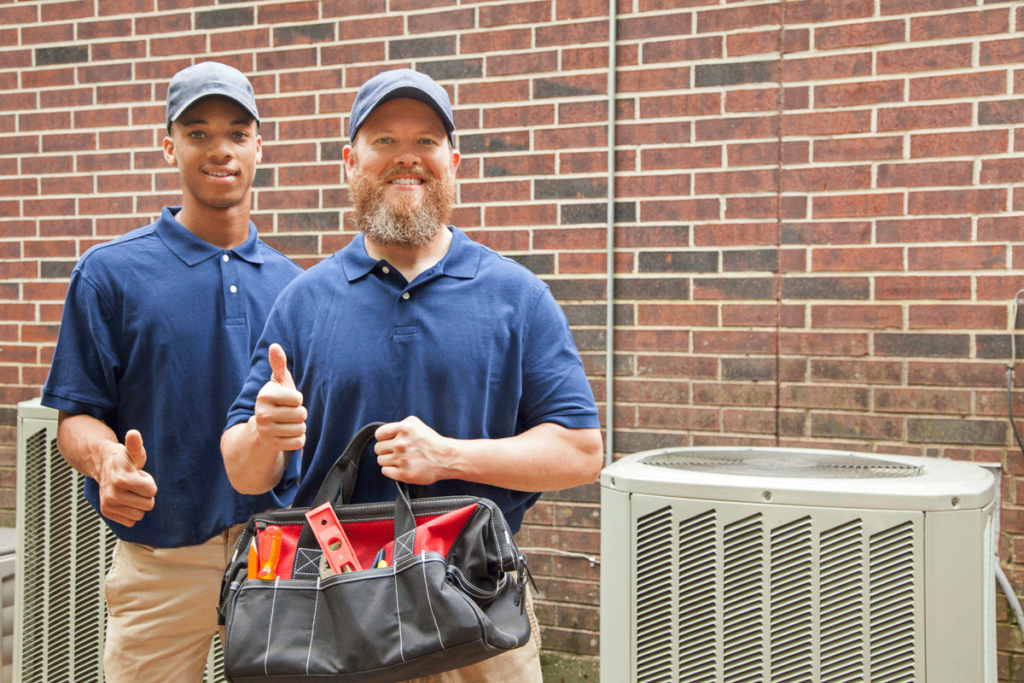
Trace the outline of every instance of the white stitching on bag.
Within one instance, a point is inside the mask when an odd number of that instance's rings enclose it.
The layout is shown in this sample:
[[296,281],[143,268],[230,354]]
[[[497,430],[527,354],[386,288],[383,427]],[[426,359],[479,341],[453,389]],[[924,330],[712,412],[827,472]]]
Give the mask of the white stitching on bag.
[[[425,561],[421,563],[423,574],[425,589],[425,593],[432,618],[434,622],[435,628],[438,634],[439,643],[443,649],[446,649],[444,645],[439,627],[432,606],[429,593],[430,593],[426,572],[426,563]],[[426,551],[421,549],[421,556],[425,556]]]
[[315,595],[313,614],[311,625],[310,644],[307,654],[306,671],[307,676],[309,673],[309,663],[314,640],[315,621],[320,591],[320,578],[318,575],[317,580],[317,587]]
[[267,646],[265,654],[265,674],[269,676],[268,667],[268,662],[271,639],[273,618],[276,601],[277,587],[280,579],[279,577],[275,579],[275,584],[270,615],[268,622],[268,631]]

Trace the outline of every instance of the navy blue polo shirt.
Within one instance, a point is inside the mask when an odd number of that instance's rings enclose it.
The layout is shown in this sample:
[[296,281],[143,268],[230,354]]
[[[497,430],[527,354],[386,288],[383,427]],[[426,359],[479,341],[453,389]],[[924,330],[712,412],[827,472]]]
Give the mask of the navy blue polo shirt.
[[[148,455],[144,470],[152,475],[158,488],[154,508],[131,528],[106,520],[119,538],[157,547],[178,547],[202,543],[233,524],[246,521],[252,513],[289,505],[296,490],[298,470],[297,457],[275,490],[260,496],[244,496],[234,491],[227,478],[219,446],[227,412],[249,372],[250,356],[277,295],[302,269],[258,239],[251,221],[247,241],[228,251],[199,239],[175,220],[176,209],[165,208],[156,222],[86,251],[71,275],[57,346],[41,403],[72,414],[87,414],[106,422],[122,441],[128,429],[139,429]],[[86,477],[85,497],[99,510],[97,483]]]
[[[566,319],[546,284],[521,265],[474,242],[454,227],[453,241],[444,258],[409,284],[396,269],[367,255],[361,233],[346,247],[304,273],[288,286],[276,303],[254,354],[251,372],[228,417],[229,425],[246,421],[252,415],[257,393],[270,377],[267,349],[272,342],[281,343],[308,412],[307,435],[296,507],[309,504],[331,466],[360,426],[373,421],[393,422],[414,415],[442,435],[462,439],[512,437],[546,421],[574,429],[599,427],[596,406]],[[517,530],[525,512],[540,495],[449,479],[429,486],[431,495],[467,494],[490,498],[500,506],[513,530]],[[394,500],[394,482],[382,475],[371,447],[364,453],[352,503]]]

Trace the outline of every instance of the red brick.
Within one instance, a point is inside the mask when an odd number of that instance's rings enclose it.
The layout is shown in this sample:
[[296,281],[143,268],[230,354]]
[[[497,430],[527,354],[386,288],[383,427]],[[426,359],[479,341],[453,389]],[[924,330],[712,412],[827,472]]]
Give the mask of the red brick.
[[877,179],[877,187],[882,188],[905,187],[924,187],[969,185],[973,184],[973,163],[968,161],[957,162],[906,163],[900,164],[882,164],[878,166]]
[[816,86],[814,90],[814,98],[815,108],[850,107],[866,106],[903,101],[903,80],[886,80],[885,81],[848,83]]
[[910,305],[909,310],[909,329],[1007,329],[1007,310],[1005,306],[951,305]]
[[879,276],[875,278],[875,297],[879,300],[893,300],[897,301],[934,299],[941,300],[971,299],[971,278],[967,276],[942,276],[934,277],[928,276],[908,275],[906,276]]
[[[749,140],[771,138],[777,138],[779,125],[778,118],[773,116],[761,116],[759,117],[739,117],[719,118],[707,120],[697,120],[695,128],[695,140],[699,141],[718,140]],[[676,111],[686,111],[684,108]]]
[[[762,143],[749,143],[729,144],[726,148],[726,157],[730,167],[749,165],[758,165],[779,164],[779,147],[777,142],[764,142]],[[809,162],[810,143],[806,141],[785,141],[783,145],[782,158],[783,163],[795,165],[804,164]]]
[[496,55],[488,57],[486,61],[487,72],[489,76],[498,77],[512,75],[548,72],[556,72],[558,68],[558,52],[552,51],[535,51],[527,54],[517,53],[509,55]]
[[605,147],[608,139],[606,126],[585,126],[571,128],[563,127],[548,129],[542,129],[534,131],[534,149],[543,150],[594,147]]
[[637,309],[637,324],[645,326],[668,327],[715,327],[719,325],[718,310],[718,305],[696,304],[640,304]]
[[788,223],[782,227],[782,240],[783,244],[804,246],[819,245],[866,244],[871,242],[872,227],[870,222],[864,221],[840,221],[838,222],[822,222]]
[[711,116],[719,114],[721,107],[721,95],[717,93],[695,93],[691,94],[656,97],[640,97],[640,118],[645,119],[665,117],[677,117],[680,112],[686,112],[688,116]]
[[734,223],[725,223],[721,224],[697,225],[693,228],[694,246],[699,247],[728,246],[769,246],[777,244],[776,226],[769,223],[738,224]]
[[776,324],[778,313],[778,307],[774,305],[722,305],[722,327],[770,327]]
[[779,352],[788,355],[815,356],[866,356],[868,352],[868,335],[851,332],[836,333],[816,332],[785,332],[780,335]]
[[863,193],[855,195],[845,195],[812,197],[812,216],[817,219],[826,218],[873,217],[902,215],[903,211],[903,195],[899,193]]
[[[1004,242],[1024,242],[1024,222],[1015,217],[978,217],[977,238],[979,242],[991,241]],[[959,241],[968,241],[966,238]]]
[[469,32],[460,37],[460,42],[462,53],[467,54],[484,53],[494,51],[528,50],[532,47],[531,36],[531,29],[525,28],[515,28],[511,29],[492,29]]
[[641,222],[653,223],[676,222],[682,220],[709,220],[717,218],[719,214],[719,204],[717,200],[698,199],[694,200],[648,201],[641,202]]
[[531,197],[531,185],[529,180],[521,180],[497,182],[492,179],[482,183],[473,183],[465,181],[461,184],[461,193],[462,201],[468,203],[486,203],[520,201],[529,201]]
[[[776,111],[780,108],[778,98],[779,92],[777,88],[761,89],[737,90],[726,92],[725,111],[730,112],[753,112]],[[809,87],[799,86],[801,87],[788,87],[783,90],[783,108],[787,111],[809,108]]]
[[756,5],[723,9],[717,9],[703,10],[697,13],[697,33],[722,32],[778,25],[781,17],[779,6],[773,3],[765,5]]
[[485,27],[500,26],[514,24],[546,22],[551,19],[551,2],[530,2],[526,1],[504,5],[481,6],[478,10],[478,26]]
[[987,72],[972,71],[968,74],[960,74],[911,79],[909,92],[911,100],[947,99],[1006,94],[1007,90],[1006,72],[991,71]]
[[886,108],[878,110],[878,131],[905,130],[925,128],[965,127],[971,125],[972,117],[972,106],[969,103]]
[[911,136],[910,147],[910,153],[912,158],[942,156],[978,156],[992,154],[1004,153],[1008,151],[1009,138],[1006,130],[984,130],[971,132],[953,133],[921,134]]
[[[822,50],[899,43],[905,42],[906,25],[905,20],[900,19],[864,23],[856,22],[845,23],[841,25],[817,28],[814,34],[816,50]],[[789,11],[787,7],[787,20],[789,20]]]
[[[778,191],[778,174],[777,169],[726,171],[710,173],[700,173],[695,176],[695,194],[742,194]],[[671,165],[649,166],[644,164],[644,170],[659,168],[686,167],[679,165]]]
[[1006,189],[998,189],[956,190],[925,192],[911,192],[908,199],[908,214],[913,215],[947,215],[981,213],[999,213],[1006,209]]
[[988,245],[970,246],[962,245],[955,247],[911,247],[908,252],[908,268],[912,270],[972,270],[1005,268],[1006,259],[1006,245]]
[[1024,160],[1015,158],[1011,159],[986,159],[982,160],[980,179],[982,184],[1016,184],[1024,180]]
[[896,384],[900,382],[902,370],[902,363],[890,361],[860,360],[842,360],[812,359],[810,368],[812,380],[843,383]]
[[542,204],[535,203],[527,205],[484,206],[484,219],[486,225],[495,227],[510,226],[532,226],[555,225],[557,221],[557,206],[553,204]]
[[903,249],[895,247],[877,247],[875,248],[815,248],[812,253],[813,270],[817,272],[844,272],[868,270],[873,271],[882,271],[901,270],[903,261]]
[[655,69],[648,67],[637,70],[619,70],[616,76],[617,82],[617,91],[620,93],[645,92],[684,89],[690,86],[690,74],[688,68],[676,66],[671,68]]
[[911,41],[925,41],[1005,33],[1009,32],[1009,17],[1004,8],[971,12],[955,12],[914,17],[911,20]]
[[807,217],[807,199],[803,197],[784,197],[780,200],[776,197],[740,197],[726,197],[726,204],[725,217],[731,220],[742,219],[763,219],[780,215],[785,219],[802,219]]
[[972,67],[972,50],[969,44],[944,45],[878,52],[876,70],[878,75],[901,73],[910,73],[918,71],[935,71],[947,69],[966,69]]
[[[642,44],[643,64],[649,64],[719,58],[723,56],[722,38],[718,36],[699,36],[694,38],[680,38],[669,40],[649,42]],[[674,35],[678,36],[688,32],[684,26]],[[729,55],[738,54],[730,50]]]
[[781,191],[788,193],[803,192],[807,193],[856,189],[868,189],[871,185],[871,175],[870,168],[865,165],[849,165],[845,166],[823,166],[815,168],[800,168],[784,170],[781,183]]
[[[777,28],[763,31],[748,31],[725,35],[726,47],[726,53],[731,57],[778,53],[780,32]],[[788,54],[806,51],[810,48],[810,31],[807,29],[787,27],[784,37],[784,52]],[[710,56],[720,56],[720,54],[714,54]],[[718,41],[717,35],[713,40]]]
[[341,182],[341,164],[320,164],[313,166],[304,165],[298,166],[284,166],[278,168],[277,179],[277,186],[302,185],[335,185]]
[[872,72],[871,59],[870,54],[850,54],[844,55],[786,59],[783,64],[783,82],[788,83],[834,79],[844,79],[870,76]]
[[1002,40],[986,41],[980,44],[979,55],[979,63],[982,67],[997,64],[1019,64],[1024,58],[1024,46],[1018,38]]
[[461,104],[484,104],[496,102],[512,102],[519,103],[530,100],[530,83],[527,79],[526,80],[508,81],[462,84],[459,88],[459,100]]

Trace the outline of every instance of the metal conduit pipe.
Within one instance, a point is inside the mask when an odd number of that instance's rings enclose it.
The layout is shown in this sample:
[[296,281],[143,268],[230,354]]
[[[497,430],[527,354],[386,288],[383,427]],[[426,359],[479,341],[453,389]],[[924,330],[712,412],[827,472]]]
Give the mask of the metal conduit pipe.
[[606,443],[605,465],[610,465],[613,461],[614,437],[614,278],[615,260],[614,256],[615,240],[614,234],[615,218],[615,165],[616,81],[617,59],[616,51],[617,33],[617,0],[609,0],[608,112],[607,151],[607,221],[606,248],[607,254],[606,297],[607,301],[606,320]]

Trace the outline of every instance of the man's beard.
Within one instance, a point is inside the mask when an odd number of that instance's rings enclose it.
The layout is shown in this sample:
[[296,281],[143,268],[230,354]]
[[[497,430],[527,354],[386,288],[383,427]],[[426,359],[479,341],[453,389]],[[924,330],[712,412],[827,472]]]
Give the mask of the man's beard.
[[[378,179],[365,176],[357,172],[350,179],[350,194],[354,207],[357,228],[363,231],[367,238],[380,245],[413,248],[421,247],[430,243],[445,224],[455,200],[455,183],[452,177],[440,178],[420,166],[407,169],[397,169]],[[414,197],[399,196],[393,204],[385,195],[389,179],[398,175],[416,175],[426,182],[426,190],[422,202],[416,207]]]

